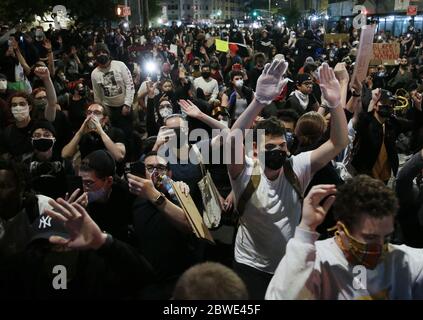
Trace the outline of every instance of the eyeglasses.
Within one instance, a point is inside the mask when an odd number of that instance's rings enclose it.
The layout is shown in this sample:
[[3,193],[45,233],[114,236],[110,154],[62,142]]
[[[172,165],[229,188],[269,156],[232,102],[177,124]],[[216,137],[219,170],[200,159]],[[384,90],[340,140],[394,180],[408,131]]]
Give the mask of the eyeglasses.
[[93,115],[98,116],[99,116],[103,115],[102,111],[97,110],[91,111],[92,110],[87,110],[86,114],[89,115],[95,114]]
[[167,171],[167,167],[166,165],[162,165],[158,164],[160,165],[146,165],[146,169],[149,173],[153,173],[154,170],[157,170],[158,173],[161,174]]
[[303,82],[302,85],[304,86],[308,86],[306,87],[311,86],[314,84],[311,82]]

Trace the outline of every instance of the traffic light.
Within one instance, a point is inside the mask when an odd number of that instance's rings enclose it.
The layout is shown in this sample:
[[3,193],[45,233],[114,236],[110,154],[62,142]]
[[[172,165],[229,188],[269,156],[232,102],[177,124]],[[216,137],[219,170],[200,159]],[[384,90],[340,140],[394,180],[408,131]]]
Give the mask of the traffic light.
[[258,14],[257,11],[253,11],[253,16],[256,17],[257,17]]

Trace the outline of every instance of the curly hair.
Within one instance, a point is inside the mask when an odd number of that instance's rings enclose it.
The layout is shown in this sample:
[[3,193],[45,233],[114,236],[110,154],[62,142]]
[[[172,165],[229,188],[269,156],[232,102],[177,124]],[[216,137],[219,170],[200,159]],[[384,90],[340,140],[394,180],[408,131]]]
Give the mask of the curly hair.
[[392,215],[395,215],[398,208],[398,201],[394,192],[394,191],[387,187],[382,181],[374,179],[366,175],[359,175],[349,180],[344,185],[339,186],[334,205],[334,217],[336,221],[341,221],[349,228],[357,224],[361,216],[365,214],[375,218],[381,218]]
[[235,272],[227,267],[218,263],[212,262],[206,262],[201,264],[196,265],[185,271],[176,284],[173,294],[173,299],[178,300],[223,300],[227,299],[232,300],[248,300],[248,294],[245,284]]

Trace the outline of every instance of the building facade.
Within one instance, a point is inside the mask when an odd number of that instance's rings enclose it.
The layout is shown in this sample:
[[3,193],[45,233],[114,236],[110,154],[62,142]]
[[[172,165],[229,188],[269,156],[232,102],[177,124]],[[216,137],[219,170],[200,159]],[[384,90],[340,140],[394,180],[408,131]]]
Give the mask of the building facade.
[[162,12],[162,21],[173,21],[207,23],[207,22],[212,23],[217,20],[238,19],[243,18],[245,14],[242,0],[163,0],[161,3],[163,9]]

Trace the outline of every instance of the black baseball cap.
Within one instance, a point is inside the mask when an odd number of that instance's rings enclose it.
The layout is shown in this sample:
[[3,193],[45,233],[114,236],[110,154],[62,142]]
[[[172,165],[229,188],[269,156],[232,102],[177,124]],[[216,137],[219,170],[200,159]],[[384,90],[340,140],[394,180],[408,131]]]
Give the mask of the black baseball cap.
[[63,222],[48,215],[43,213],[42,215],[38,216],[32,225],[33,235],[30,241],[31,242],[39,239],[43,239],[48,240],[52,236],[58,236],[67,239],[71,238],[69,234],[65,227]]
[[296,79],[296,83],[297,85],[301,85],[302,83],[307,82],[307,81],[312,82],[312,79],[310,75],[308,74],[300,74],[298,75],[297,75]]
[[31,131],[31,137],[35,130],[36,130],[40,128],[45,129],[49,131],[53,134],[54,137],[56,137],[56,131],[53,125],[49,121],[43,120],[38,120],[40,121],[36,121]]

